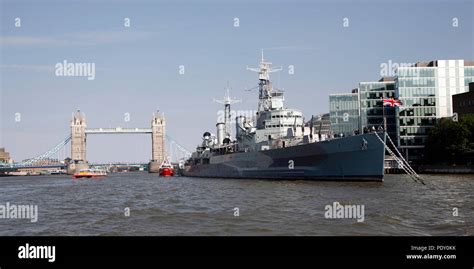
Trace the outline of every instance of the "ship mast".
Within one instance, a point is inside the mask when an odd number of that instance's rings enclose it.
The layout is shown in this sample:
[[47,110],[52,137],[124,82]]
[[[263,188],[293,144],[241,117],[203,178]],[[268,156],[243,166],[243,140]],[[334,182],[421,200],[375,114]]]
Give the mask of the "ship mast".
[[224,118],[225,134],[230,137],[232,137],[230,124],[231,122],[231,117],[230,108],[231,104],[233,104],[241,102],[241,100],[236,99],[232,99],[230,96],[230,91],[229,82],[227,82],[226,93],[226,94],[223,99],[220,100],[214,99],[214,102],[221,103],[219,104],[224,104]]
[[261,59],[260,63],[259,68],[251,68],[247,66],[247,70],[259,73],[259,98],[258,111],[266,111],[270,110],[271,106],[271,98],[272,86],[270,81],[269,74],[274,72],[281,71],[283,67],[273,69],[271,66],[272,62],[265,62],[263,54],[263,48],[261,54]]

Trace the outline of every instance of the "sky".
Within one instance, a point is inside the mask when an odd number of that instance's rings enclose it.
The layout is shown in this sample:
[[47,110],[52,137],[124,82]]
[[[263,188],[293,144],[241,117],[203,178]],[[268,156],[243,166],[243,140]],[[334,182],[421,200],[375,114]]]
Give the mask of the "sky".
[[[228,83],[231,96],[243,102],[234,105],[232,109],[246,113],[257,110],[258,92],[254,88],[258,82],[257,74],[246,70],[246,66],[257,67],[263,50],[265,59],[282,68],[281,72],[271,74],[274,86],[285,91],[286,107],[301,109],[307,120],[313,115],[328,112],[329,94],[349,92],[361,81],[379,80],[382,63],[411,63],[441,59],[457,59],[474,60],[474,1],[292,1],[288,0],[264,1],[14,1],[0,0],[0,147],[5,147],[15,161],[33,157],[48,150],[69,135],[71,115],[77,108],[85,113],[88,127],[150,127],[153,112],[159,110],[166,116],[166,131],[178,143],[190,150],[196,147],[205,131],[215,132],[215,126],[221,105],[212,101],[223,97]],[[151,157],[151,139],[149,135],[88,135],[87,159],[92,162],[125,161],[147,162]],[[70,63],[94,63],[96,77],[91,81],[82,76],[56,76],[56,64],[65,60]],[[21,18],[21,27],[15,27],[16,18]],[[125,28],[125,18],[130,18],[130,26]],[[69,156],[69,146],[63,154]]]

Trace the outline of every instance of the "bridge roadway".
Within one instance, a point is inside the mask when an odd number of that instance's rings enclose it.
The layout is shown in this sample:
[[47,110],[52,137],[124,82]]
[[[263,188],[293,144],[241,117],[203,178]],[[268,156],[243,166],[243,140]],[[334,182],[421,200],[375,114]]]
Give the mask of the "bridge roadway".
[[[0,165],[0,171],[12,171],[17,169],[34,168],[42,168],[46,169],[51,168],[66,168],[67,166],[66,164],[62,164],[40,165],[25,165],[19,164],[21,165],[15,164],[4,164]],[[89,163],[90,166],[146,166],[149,164],[147,163],[142,163],[124,162],[121,162],[117,163]]]
[[115,128],[86,128],[85,131],[86,134],[151,134],[153,129],[149,128],[127,128],[117,127]]
[[19,169],[37,169],[35,168],[48,169],[53,168],[64,169],[68,166],[64,164],[56,164],[54,165],[0,165],[0,172],[6,172],[15,171]]

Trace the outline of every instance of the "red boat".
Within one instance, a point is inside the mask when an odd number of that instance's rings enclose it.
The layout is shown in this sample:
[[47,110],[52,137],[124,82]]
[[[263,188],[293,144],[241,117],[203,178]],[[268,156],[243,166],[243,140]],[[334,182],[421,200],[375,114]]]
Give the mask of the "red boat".
[[162,176],[174,176],[174,169],[170,162],[165,160],[161,165],[159,171],[159,175]]

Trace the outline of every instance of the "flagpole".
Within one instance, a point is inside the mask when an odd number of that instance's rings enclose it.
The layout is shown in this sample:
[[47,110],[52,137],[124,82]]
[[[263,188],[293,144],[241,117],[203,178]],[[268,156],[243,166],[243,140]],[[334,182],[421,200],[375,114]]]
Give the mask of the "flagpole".
[[383,101],[382,99],[382,104],[383,116],[384,132],[384,133],[388,131],[386,129],[387,127],[387,126],[385,114],[385,106]]

